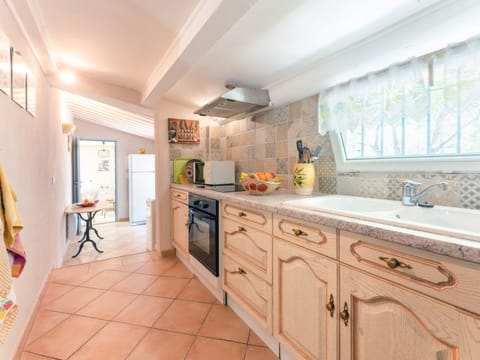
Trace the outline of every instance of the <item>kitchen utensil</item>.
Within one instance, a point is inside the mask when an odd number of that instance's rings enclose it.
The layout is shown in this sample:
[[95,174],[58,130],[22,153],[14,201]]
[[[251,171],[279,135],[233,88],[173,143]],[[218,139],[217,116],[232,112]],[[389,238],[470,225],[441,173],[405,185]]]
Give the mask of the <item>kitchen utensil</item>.
[[305,146],[304,148],[303,146],[302,162],[305,163],[310,163],[311,157],[311,152],[309,148]]
[[316,158],[318,159],[319,154],[322,148],[319,144],[312,153],[311,156],[312,154],[312,158],[314,157],[318,157]]
[[297,140],[296,143],[298,154],[298,162],[302,162],[303,152],[303,145],[302,140]]

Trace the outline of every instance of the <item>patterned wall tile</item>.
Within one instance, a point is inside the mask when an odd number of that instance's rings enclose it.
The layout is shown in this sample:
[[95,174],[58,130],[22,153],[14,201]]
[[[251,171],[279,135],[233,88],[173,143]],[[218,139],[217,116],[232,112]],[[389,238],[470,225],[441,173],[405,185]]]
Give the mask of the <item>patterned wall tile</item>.
[[275,158],[276,156],[276,145],[273,141],[272,143],[269,143],[265,144],[265,158]]
[[284,175],[288,174],[289,169],[288,166],[288,158],[277,158],[276,161],[276,173],[277,175],[280,174]]
[[282,124],[288,122],[289,118],[289,111],[288,106],[281,106],[283,107],[279,107],[272,110],[273,123],[276,124]]
[[336,184],[337,186],[336,178],[334,177],[329,177],[319,176],[318,179],[319,192],[327,194],[335,194],[337,193]]
[[460,178],[460,205],[467,208],[480,209],[480,174],[473,174],[471,175],[465,175]]
[[284,141],[278,142],[277,140],[276,145],[276,157],[279,158],[287,158],[288,156],[288,147],[289,143],[288,141]]
[[286,123],[280,124],[276,126],[276,141],[283,141],[288,139],[288,129],[289,125],[286,121]]
[[288,110],[288,116],[290,121],[296,121],[301,119],[302,113],[302,102],[301,100],[290,104],[289,103]]

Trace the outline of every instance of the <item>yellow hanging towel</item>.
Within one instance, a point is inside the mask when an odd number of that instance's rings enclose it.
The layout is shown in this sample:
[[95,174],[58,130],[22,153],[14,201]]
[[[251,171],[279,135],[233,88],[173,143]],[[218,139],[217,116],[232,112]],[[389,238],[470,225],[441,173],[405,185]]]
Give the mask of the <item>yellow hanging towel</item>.
[[0,221],[2,221],[4,229],[4,238],[5,246],[9,247],[14,244],[15,234],[22,230],[23,225],[15,203],[17,199],[15,194],[9,184],[4,169],[0,164],[0,186],[1,198],[2,200],[0,204]]

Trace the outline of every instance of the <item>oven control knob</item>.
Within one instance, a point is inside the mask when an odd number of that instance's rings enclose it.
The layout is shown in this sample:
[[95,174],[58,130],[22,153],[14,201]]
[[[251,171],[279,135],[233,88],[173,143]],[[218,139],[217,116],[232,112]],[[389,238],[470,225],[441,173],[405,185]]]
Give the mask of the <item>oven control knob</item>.
[[206,209],[210,206],[207,204],[202,204],[202,208],[205,209]]
[[202,205],[202,201],[200,200],[196,200],[195,202],[194,200],[194,205],[197,206],[198,206]]

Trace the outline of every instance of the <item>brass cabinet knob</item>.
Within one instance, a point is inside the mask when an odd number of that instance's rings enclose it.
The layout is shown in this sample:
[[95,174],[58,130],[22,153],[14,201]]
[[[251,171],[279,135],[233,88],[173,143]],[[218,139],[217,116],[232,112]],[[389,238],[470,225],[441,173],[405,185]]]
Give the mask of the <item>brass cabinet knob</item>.
[[348,308],[347,302],[345,302],[343,312],[342,310],[339,314],[340,317],[343,321],[346,327],[348,324],[349,318],[350,316]]
[[334,313],[335,307],[334,301],[333,294],[330,294],[329,301],[326,305],[326,308],[332,318],[334,317]]
[[414,268],[410,265],[400,261],[398,260],[399,259],[380,256],[379,259],[385,262],[389,268],[394,269],[399,267],[402,268],[410,269]]
[[247,214],[241,211],[238,213],[239,218],[240,217],[246,217],[247,215]]
[[292,231],[294,235],[298,237],[301,236],[308,236],[308,234],[307,233],[300,229],[298,229],[292,228]]
[[241,275],[246,275],[247,273],[245,270],[240,267],[239,266],[238,271]]
[[239,232],[247,232],[247,229],[242,226],[239,226],[238,229]]

